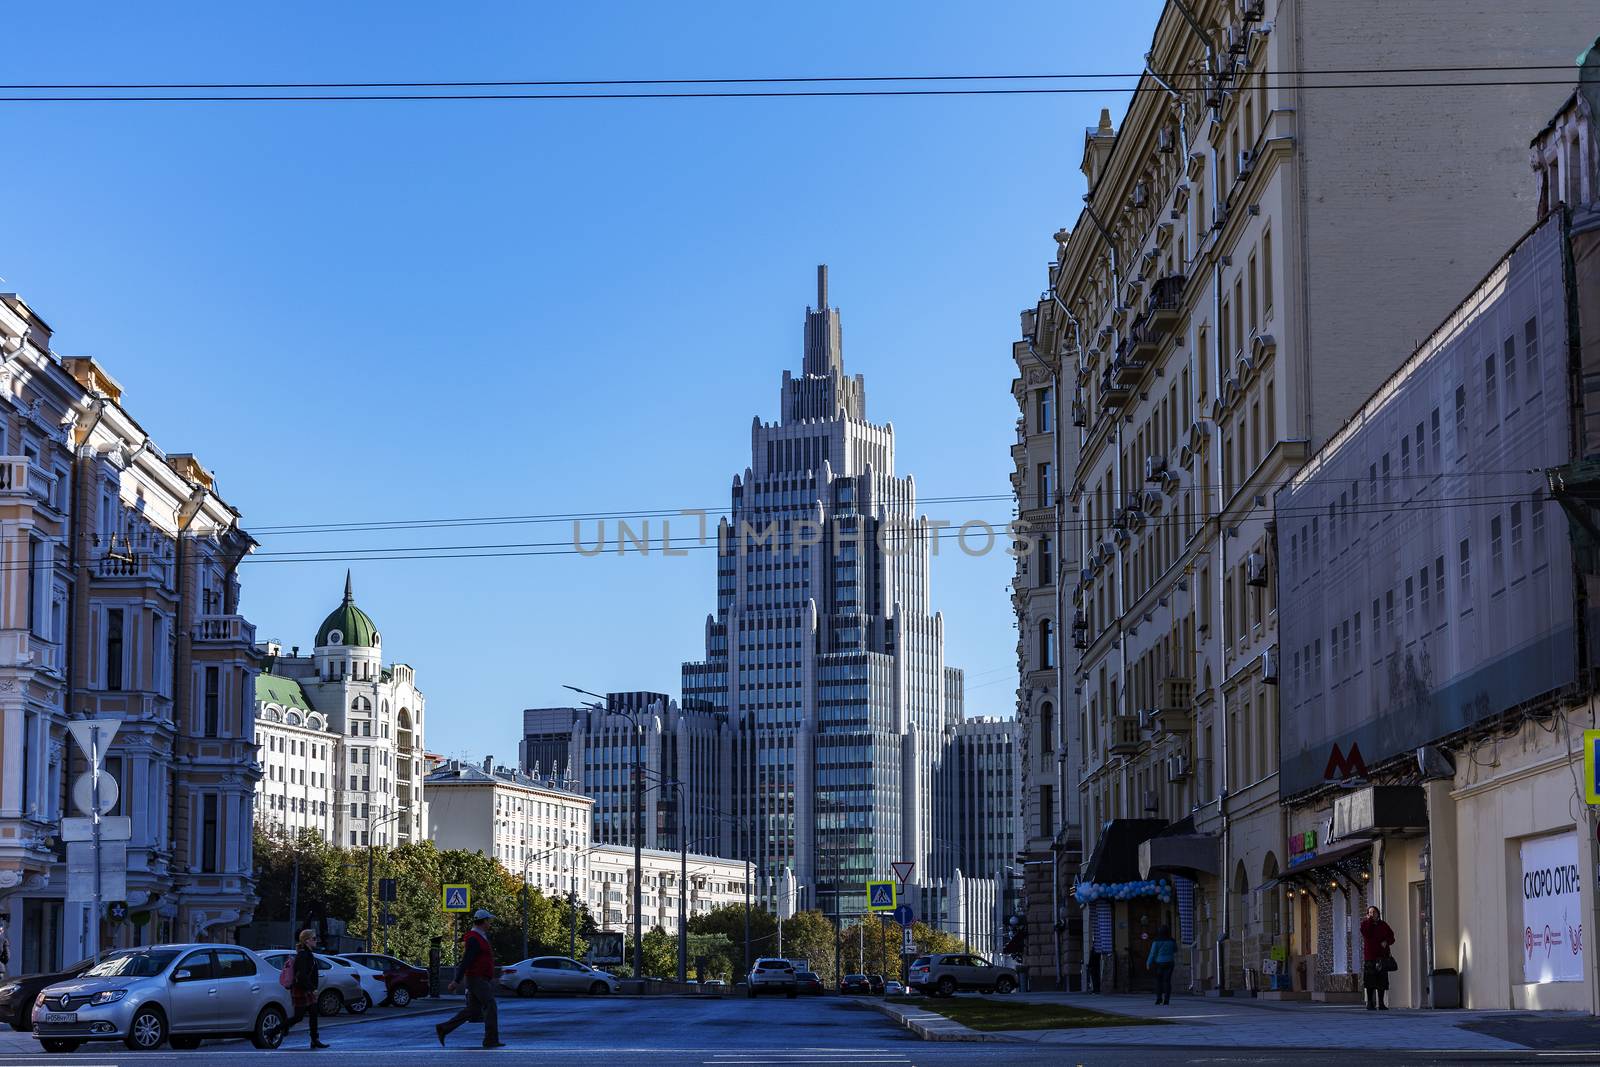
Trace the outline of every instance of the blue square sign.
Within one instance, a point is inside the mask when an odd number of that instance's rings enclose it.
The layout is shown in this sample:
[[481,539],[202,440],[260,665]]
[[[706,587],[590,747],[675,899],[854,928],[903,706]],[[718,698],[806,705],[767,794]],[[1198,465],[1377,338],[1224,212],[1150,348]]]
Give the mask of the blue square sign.
[[897,904],[897,895],[895,883],[887,881],[873,881],[867,883],[868,901],[868,912],[892,912]]

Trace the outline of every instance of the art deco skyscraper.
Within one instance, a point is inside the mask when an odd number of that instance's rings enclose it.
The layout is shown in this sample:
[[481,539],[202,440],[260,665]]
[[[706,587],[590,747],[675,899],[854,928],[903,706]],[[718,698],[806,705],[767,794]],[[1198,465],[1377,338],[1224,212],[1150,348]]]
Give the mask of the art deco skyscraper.
[[749,855],[761,863],[761,885],[770,900],[791,870],[798,889],[797,906],[849,914],[861,910],[866,880],[890,877],[891,862],[915,862],[914,883],[933,887],[956,867],[954,818],[933,800],[947,732],[960,718],[961,675],[944,664],[942,619],[929,608],[930,524],[915,513],[915,482],[894,472],[894,428],[867,421],[864,379],[844,373],[839,310],[828,305],[826,267],[819,267],[817,306],[806,311],[802,373],[784,373],[780,422],[753,422],[751,465],[733,480],[731,515],[719,525],[717,607],[706,623],[706,659],[683,666],[684,709],[724,711],[737,725],[731,817],[735,855]]

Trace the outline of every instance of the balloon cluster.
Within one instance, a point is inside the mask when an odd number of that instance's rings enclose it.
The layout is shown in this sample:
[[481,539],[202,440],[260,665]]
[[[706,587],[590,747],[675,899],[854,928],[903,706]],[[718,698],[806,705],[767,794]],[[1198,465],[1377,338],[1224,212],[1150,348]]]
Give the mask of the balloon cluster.
[[1075,888],[1076,899],[1082,904],[1098,900],[1127,900],[1144,897],[1155,897],[1164,903],[1171,903],[1172,889],[1168,882],[1160,880],[1139,880],[1122,883],[1079,883]]

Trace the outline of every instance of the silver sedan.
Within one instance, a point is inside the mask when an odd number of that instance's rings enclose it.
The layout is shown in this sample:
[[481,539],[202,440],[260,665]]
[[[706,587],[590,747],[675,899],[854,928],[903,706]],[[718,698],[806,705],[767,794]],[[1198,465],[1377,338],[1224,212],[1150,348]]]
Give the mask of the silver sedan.
[[178,944],[115,951],[78,978],[48,986],[38,996],[32,1015],[35,1036],[47,1052],[71,1052],[87,1041],[122,1040],[131,1051],[150,1051],[168,1042],[176,1049],[194,1049],[206,1038],[248,1036],[259,1049],[274,1049],[281,1043],[291,998],[279,984],[277,971],[256,954],[238,946],[218,944]]

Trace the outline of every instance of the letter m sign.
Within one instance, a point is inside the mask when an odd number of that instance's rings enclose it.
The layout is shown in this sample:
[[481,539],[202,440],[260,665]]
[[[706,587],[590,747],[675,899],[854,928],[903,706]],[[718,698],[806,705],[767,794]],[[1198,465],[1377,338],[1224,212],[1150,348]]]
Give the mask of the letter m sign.
[[1336,781],[1354,778],[1364,779],[1368,778],[1368,771],[1359,750],[1358,744],[1352,743],[1347,756],[1340,748],[1338,744],[1334,743],[1325,769],[1324,778],[1329,781]]

